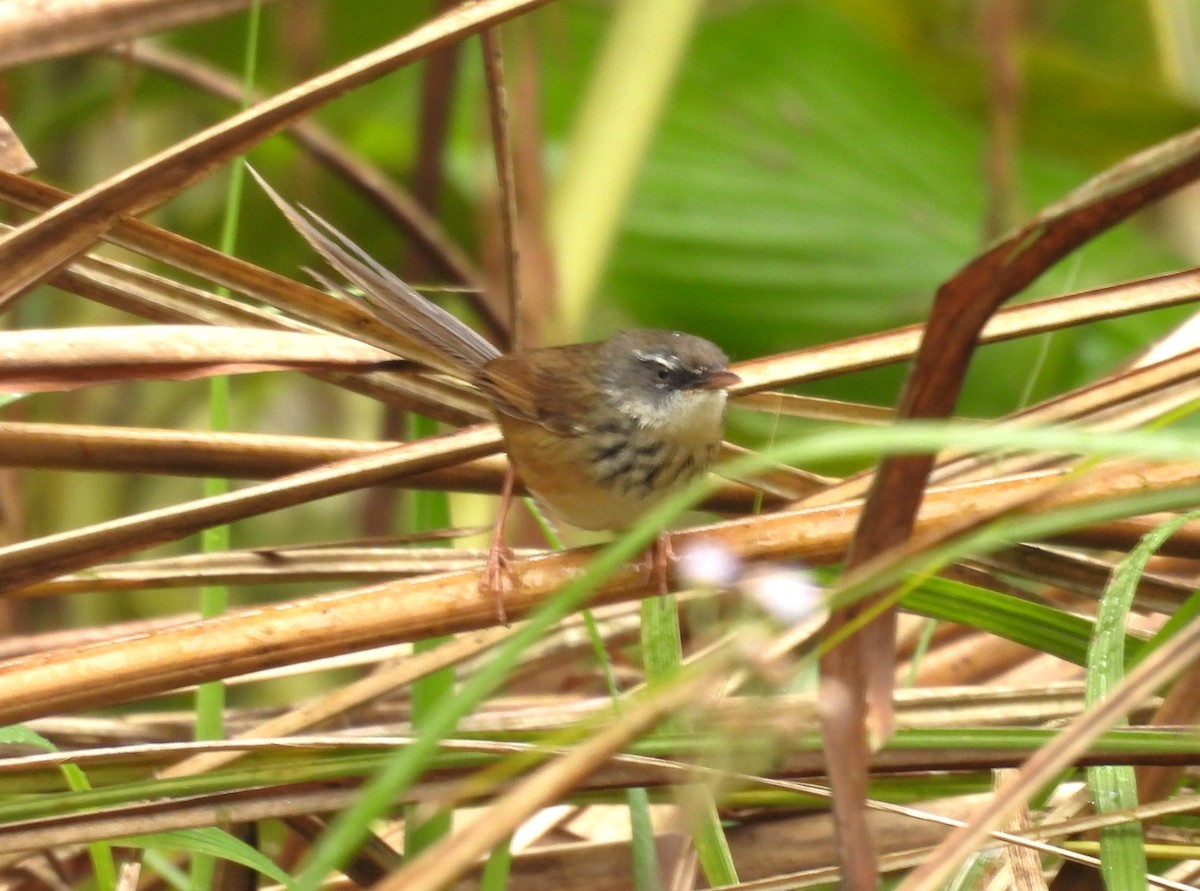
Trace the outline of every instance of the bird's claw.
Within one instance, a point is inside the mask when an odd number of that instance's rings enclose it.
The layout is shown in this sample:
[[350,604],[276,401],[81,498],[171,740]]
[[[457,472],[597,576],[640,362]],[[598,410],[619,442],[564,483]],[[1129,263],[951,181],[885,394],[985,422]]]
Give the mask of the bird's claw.
[[501,545],[490,548],[480,577],[479,586],[480,594],[493,597],[497,616],[501,624],[508,626],[509,622],[505,606],[506,593],[516,589],[518,581],[513,565],[511,550]]

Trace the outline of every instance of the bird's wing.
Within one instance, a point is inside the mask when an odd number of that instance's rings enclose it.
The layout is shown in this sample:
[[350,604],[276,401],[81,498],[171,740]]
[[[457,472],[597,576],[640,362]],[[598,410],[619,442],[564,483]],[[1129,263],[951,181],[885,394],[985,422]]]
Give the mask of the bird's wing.
[[476,378],[477,385],[493,399],[497,410],[513,417],[539,424],[562,435],[578,435],[588,429],[587,418],[595,408],[599,394],[595,392],[591,375],[581,375],[579,371],[592,357],[593,344],[577,344],[566,346],[522,351],[515,355],[505,355],[490,361],[481,369]]

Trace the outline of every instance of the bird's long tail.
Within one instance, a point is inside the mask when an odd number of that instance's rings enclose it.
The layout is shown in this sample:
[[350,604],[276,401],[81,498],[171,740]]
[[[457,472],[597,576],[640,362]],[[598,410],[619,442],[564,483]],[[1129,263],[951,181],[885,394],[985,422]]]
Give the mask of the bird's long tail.
[[379,319],[412,342],[412,350],[404,352],[404,357],[417,361],[464,381],[471,381],[480,367],[501,353],[496,347],[463,322],[421,295],[405,282],[382,266],[333,226],[306,208],[297,209],[284,200],[251,168],[252,175],[300,235],[335,269],[362,290],[365,299]]

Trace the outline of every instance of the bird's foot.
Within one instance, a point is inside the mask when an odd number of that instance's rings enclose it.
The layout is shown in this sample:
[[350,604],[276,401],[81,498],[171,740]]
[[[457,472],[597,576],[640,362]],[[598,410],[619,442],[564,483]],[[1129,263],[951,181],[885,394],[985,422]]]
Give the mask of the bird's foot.
[[493,597],[498,621],[505,626],[509,625],[505,604],[505,592],[514,590],[520,585],[512,564],[512,552],[504,543],[504,526],[512,501],[516,474],[510,463],[506,470],[491,541],[483,570],[480,577],[479,588],[481,595]]
[[678,559],[672,545],[669,533],[663,531],[658,534],[654,542],[647,551],[651,580],[657,587],[660,594],[669,594],[669,573],[674,562]]
[[505,597],[508,592],[516,589],[519,582],[513,566],[511,550],[502,544],[494,543],[489,550],[479,582],[480,594],[493,597],[497,617],[500,623],[507,626],[509,622],[505,606]]

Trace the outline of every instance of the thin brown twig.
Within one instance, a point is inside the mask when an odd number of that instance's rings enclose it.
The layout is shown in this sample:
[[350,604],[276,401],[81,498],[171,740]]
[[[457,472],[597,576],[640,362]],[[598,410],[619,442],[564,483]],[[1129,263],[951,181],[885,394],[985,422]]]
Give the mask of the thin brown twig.
[[[0,721],[11,722],[104,703],[109,705],[191,684],[364,648],[494,625],[494,598],[479,591],[479,569],[422,577],[243,610],[140,637],[0,664]],[[852,505],[785,512],[735,520],[672,534],[673,546],[681,554],[692,542],[715,543],[744,560],[804,560],[815,563],[841,558],[856,517]],[[1041,512],[1157,490],[1191,498],[1200,483],[1200,465],[1133,465],[1121,472],[1106,466],[1052,497],[1064,474],[1047,474],[979,488],[971,516],[1000,512],[1036,500]],[[585,548],[514,561],[513,568],[521,583],[505,596],[509,614],[518,619],[551,597],[588,565],[596,550]],[[925,499],[915,540],[899,557],[910,560],[925,552],[931,539],[941,540],[963,528],[962,490],[954,488],[941,493],[933,489]],[[590,606],[659,594],[655,574],[637,563],[621,568],[589,597]],[[51,574],[43,563],[38,541],[0,549],[0,571],[10,585]],[[48,558],[64,565],[60,542],[80,553],[76,542],[51,536]],[[877,559],[873,570],[886,576],[888,565]],[[1186,547],[1195,548],[1195,530],[1188,530]],[[148,546],[147,533],[139,532],[137,541]],[[103,686],[88,682],[97,677],[106,678]],[[153,515],[130,518],[156,520]]]
[[478,0],[422,25],[405,36],[264,101],[109,178],[0,238],[0,309],[91,246],[124,216],[143,214],[218,169],[223,164],[337,96],[489,26],[544,4],[548,0]]
[[[412,238],[415,245],[437,271],[466,286],[467,296],[472,299],[482,293],[484,281],[482,274],[468,255],[451,237],[432,214],[411,195],[318,124],[311,121],[298,121],[284,131],[307,153],[341,177]],[[144,43],[121,49],[122,57],[231,101],[240,102],[242,87],[238,82],[202,61],[170,49]],[[480,308],[493,329],[499,321],[488,303],[480,302]]]
[[520,329],[521,303],[519,252],[517,233],[517,196],[505,85],[501,42],[498,28],[491,28],[480,32],[486,78],[490,125],[500,198],[501,228],[504,247],[506,292],[509,305],[510,341],[512,350],[519,350],[523,339]]

